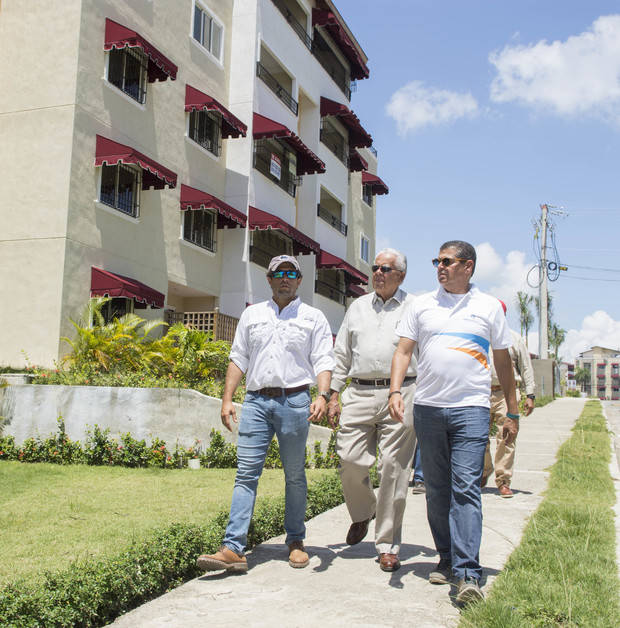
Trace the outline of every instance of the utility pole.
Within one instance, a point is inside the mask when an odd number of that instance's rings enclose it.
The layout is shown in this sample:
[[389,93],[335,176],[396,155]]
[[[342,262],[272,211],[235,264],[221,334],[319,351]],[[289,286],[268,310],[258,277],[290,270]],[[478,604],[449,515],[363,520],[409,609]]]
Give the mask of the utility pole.
[[540,206],[542,212],[541,225],[542,233],[540,271],[539,300],[540,307],[539,318],[539,355],[540,359],[548,359],[548,312],[547,259],[546,248],[547,230],[548,208],[547,203]]

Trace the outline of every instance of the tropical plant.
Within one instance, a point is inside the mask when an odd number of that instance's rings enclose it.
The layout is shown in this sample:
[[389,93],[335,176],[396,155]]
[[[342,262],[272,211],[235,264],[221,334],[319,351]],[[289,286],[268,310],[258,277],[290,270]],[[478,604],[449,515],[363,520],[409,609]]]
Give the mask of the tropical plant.
[[563,343],[565,339],[566,335],[566,330],[559,327],[556,323],[552,323],[550,327],[549,339],[549,343],[553,348],[553,352],[556,360],[559,361],[560,360],[559,353],[559,348]]
[[517,292],[517,302],[519,311],[520,325],[520,332],[521,336],[525,337],[526,342],[526,346],[528,346],[528,331],[534,321],[533,315],[530,308],[531,305],[534,300],[533,296],[521,291]]
[[580,385],[582,392],[586,392],[586,386],[590,387],[589,386],[590,382],[590,370],[583,367],[576,367],[575,372],[575,379],[576,383]]

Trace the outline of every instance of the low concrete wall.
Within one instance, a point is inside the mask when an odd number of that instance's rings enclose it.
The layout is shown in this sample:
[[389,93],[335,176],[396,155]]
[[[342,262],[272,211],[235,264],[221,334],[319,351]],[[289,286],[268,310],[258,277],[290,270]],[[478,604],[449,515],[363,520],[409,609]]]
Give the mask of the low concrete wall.
[[[0,388],[0,417],[4,418],[4,434],[13,436],[20,445],[27,437],[40,436],[44,438],[57,431],[57,417],[63,416],[66,432],[72,440],[84,441],[88,427],[109,428],[113,438],[129,432],[133,437],[149,441],[153,437],[161,438],[171,447],[177,442],[186,447],[192,445],[197,438],[207,445],[212,427],[219,430],[229,442],[236,442],[238,432],[229,433],[222,424],[220,418],[220,400],[188,389],[34,385],[23,384]],[[312,425],[308,439],[309,447],[317,440],[321,442],[324,452],[332,430]],[[236,410],[240,418],[240,405]]]

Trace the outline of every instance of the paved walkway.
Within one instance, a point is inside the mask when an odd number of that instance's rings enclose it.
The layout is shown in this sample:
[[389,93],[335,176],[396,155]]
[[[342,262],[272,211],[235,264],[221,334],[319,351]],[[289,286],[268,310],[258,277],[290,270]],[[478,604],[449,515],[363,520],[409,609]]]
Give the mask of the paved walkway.
[[[310,566],[295,571],[288,566],[284,537],[277,537],[255,548],[248,556],[249,572],[243,575],[211,574],[195,579],[118,619],[113,625],[117,627],[193,627],[213,625],[219,628],[245,626],[257,627],[313,627],[317,626],[358,628],[400,627],[405,623],[421,628],[457,626],[459,619],[459,609],[454,602],[455,587],[428,584],[427,577],[437,560],[427,522],[424,495],[408,496],[401,554],[402,568],[390,574],[379,570],[373,542],[369,539],[351,548],[343,542],[350,522],[345,506],[340,506],[308,522],[306,544],[311,556]],[[571,428],[582,410],[585,400],[566,398],[538,409],[527,419],[522,420],[517,449],[513,499],[501,499],[493,486],[483,489],[484,522],[481,557],[484,572],[482,586],[487,592],[513,549],[518,545],[526,522],[540,502],[547,483],[548,468],[554,463],[558,447],[569,437]],[[374,538],[372,526],[367,539]]]

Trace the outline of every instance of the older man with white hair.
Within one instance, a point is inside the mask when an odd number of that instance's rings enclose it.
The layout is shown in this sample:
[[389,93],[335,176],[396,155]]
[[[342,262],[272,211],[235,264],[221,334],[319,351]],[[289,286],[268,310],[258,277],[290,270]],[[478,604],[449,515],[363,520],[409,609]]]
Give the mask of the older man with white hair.
[[[345,499],[352,521],[346,540],[349,545],[357,544],[366,536],[371,519],[376,516],[375,544],[379,557],[380,569],[394,572],[400,565],[398,555],[401,539],[401,531],[415,442],[412,411],[416,377],[415,360],[408,367],[401,390],[406,409],[402,423],[391,418],[388,409],[391,359],[398,342],[396,327],[413,297],[400,288],[406,274],[407,258],[399,251],[387,248],[379,252],[372,267],[373,292],[357,299],[349,308],[337,335],[335,346],[336,365],[332,377],[332,394],[328,407],[328,416],[336,422],[340,416],[340,429],[337,435],[337,452],[340,457],[340,472]],[[370,481],[369,472],[379,450],[380,486],[376,497]],[[342,395],[342,415],[338,395],[349,377],[351,382]]]

